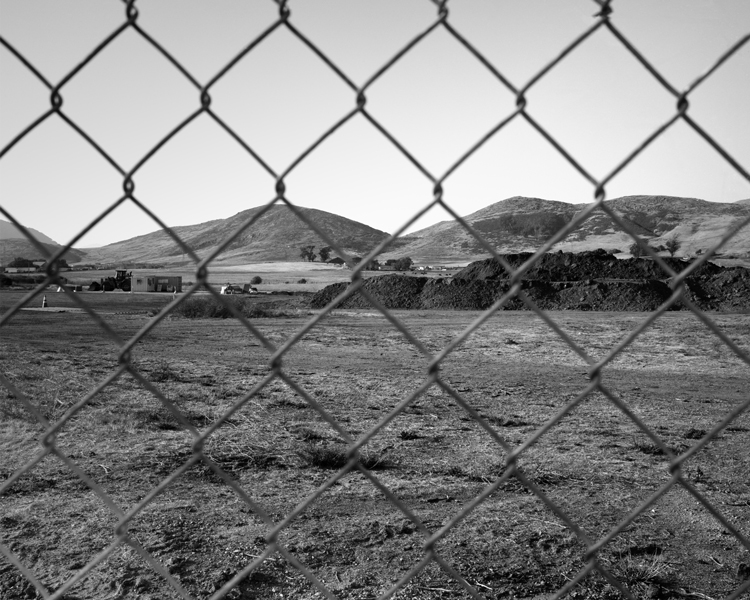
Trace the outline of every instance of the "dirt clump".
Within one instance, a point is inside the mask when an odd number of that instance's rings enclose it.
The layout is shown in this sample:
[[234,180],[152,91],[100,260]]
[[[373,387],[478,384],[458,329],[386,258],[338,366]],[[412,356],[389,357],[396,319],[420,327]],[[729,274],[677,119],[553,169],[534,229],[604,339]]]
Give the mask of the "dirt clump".
[[[603,250],[576,254],[559,252],[545,254],[525,273],[519,289],[543,310],[649,311],[655,310],[672,296],[676,283],[653,259],[640,258],[618,259]],[[358,290],[335,305],[339,308],[373,308],[367,294],[389,309],[428,309],[485,310],[511,292],[511,281],[508,273],[500,262],[494,259],[473,262],[448,280],[404,275],[388,275],[365,280],[362,291]],[[750,271],[741,267],[725,268],[706,262],[685,279],[683,297],[704,310],[741,311],[750,309]],[[326,307],[352,284],[338,283],[326,287],[311,297],[311,308]],[[531,252],[503,256],[512,269],[517,269],[531,257]],[[523,310],[529,307],[515,294],[503,302],[503,310]],[[689,267],[692,262],[664,257],[664,261],[676,274]],[[679,299],[669,310],[680,310],[686,307]]]

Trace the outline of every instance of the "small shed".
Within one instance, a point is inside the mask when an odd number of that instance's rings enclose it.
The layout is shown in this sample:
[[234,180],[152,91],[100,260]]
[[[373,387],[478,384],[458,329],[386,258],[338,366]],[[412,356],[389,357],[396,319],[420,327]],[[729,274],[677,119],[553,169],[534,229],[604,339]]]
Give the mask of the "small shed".
[[136,292],[182,292],[182,276],[169,276],[149,273],[141,274],[133,272],[131,279],[131,291]]

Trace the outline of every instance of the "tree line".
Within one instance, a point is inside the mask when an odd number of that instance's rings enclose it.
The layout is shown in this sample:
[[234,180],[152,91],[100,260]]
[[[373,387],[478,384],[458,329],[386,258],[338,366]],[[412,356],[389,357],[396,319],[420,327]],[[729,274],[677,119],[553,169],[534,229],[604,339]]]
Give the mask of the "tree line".
[[[391,267],[395,270],[404,271],[409,270],[414,261],[409,257],[394,259],[389,259],[383,262],[373,259],[367,264],[365,268],[371,270],[378,270],[385,266]],[[316,260],[315,245],[305,245],[300,248],[300,258],[305,261],[312,262]],[[317,255],[321,262],[328,262],[331,258],[332,248],[328,246],[319,249]],[[354,256],[352,260],[354,264],[358,264],[362,261],[362,257]]]
[[[35,261],[21,257],[17,257],[5,266],[12,268],[31,268],[37,266],[33,262],[40,262],[45,259],[39,259]],[[70,268],[70,266],[65,259],[59,257],[56,261],[59,268]],[[44,269],[47,263],[46,263],[40,269]]]

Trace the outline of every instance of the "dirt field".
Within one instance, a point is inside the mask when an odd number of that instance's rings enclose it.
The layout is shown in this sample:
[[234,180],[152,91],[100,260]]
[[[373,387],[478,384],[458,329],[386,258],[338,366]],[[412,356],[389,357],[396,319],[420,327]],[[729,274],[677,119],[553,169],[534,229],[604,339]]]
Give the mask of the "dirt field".
[[[127,538],[66,593],[67,599],[159,599],[180,597],[134,548],[143,548],[193,598],[208,598],[254,561],[263,563],[227,594],[229,598],[319,598],[323,596],[268,540],[273,525],[285,522],[277,541],[338,598],[365,599],[383,594],[425,557],[424,543],[505,472],[507,454],[472,414],[436,384],[426,386],[430,360],[374,310],[341,310],[324,319],[282,356],[281,372],[309,396],[306,401],[269,368],[271,352],[236,320],[166,318],[132,349],[132,366],[142,381],[128,373],[108,382],[118,367],[118,347],[87,314],[23,309],[0,327],[0,373],[52,422],[78,407],[54,437],[55,448],[99,486],[110,507],[57,456],[47,455],[17,478],[13,475],[39,453],[44,430],[11,392],[0,389],[0,541],[51,591],[66,583],[116,540],[117,510],[128,514]],[[593,391],[519,455],[520,471],[593,541],[603,539],[670,478],[668,457],[600,391]],[[605,369],[602,383],[675,452],[688,451],[732,410],[748,402],[748,367],[691,313],[665,314]],[[591,385],[584,362],[537,317],[529,312],[500,312],[441,361],[439,375],[509,447],[519,447]],[[441,559],[486,598],[550,598],[584,569],[586,547],[555,513],[512,476],[449,530],[434,547]],[[598,562],[639,598],[723,598],[750,582],[750,551],[684,487],[675,485],[599,550]],[[682,466],[682,475],[741,535],[750,536],[750,415],[746,409]],[[551,312],[552,318],[596,360],[648,317],[647,313]],[[172,297],[115,293],[84,295],[122,340],[134,336]],[[429,353],[437,354],[480,314],[451,311],[393,311]],[[470,597],[434,560],[403,584],[397,599]],[[281,347],[315,314],[295,304],[277,317],[251,320],[270,343]],[[0,557],[0,598],[35,598],[33,588],[7,559]],[[591,573],[571,588],[570,598],[618,598],[620,593],[598,573]],[[745,352],[750,351],[750,315],[710,315]],[[148,388],[158,390],[197,433],[216,428],[202,449],[206,459],[192,464],[194,437]],[[359,451],[369,477],[355,469],[344,474],[347,446],[341,434],[369,441]],[[414,516],[408,519],[369,478],[385,486]],[[20,293],[0,293],[0,313],[16,303]],[[338,433],[307,400],[315,401],[341,427]],[[389,421],[395,406],[421,391]],[[237,404],[241,408],[220,422],[220,418]]]

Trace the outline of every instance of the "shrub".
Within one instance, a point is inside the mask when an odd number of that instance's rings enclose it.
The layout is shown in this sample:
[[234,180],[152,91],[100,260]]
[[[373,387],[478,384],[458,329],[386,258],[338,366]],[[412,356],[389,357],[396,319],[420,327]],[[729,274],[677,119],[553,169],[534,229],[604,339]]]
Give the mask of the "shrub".
[[[297,454],[307,466],[312,466],[324,469],[335,470],[343,468],[348,462],[347,450],[316,443],[307,443],[297,450]],[[360,454],[359,464],[370,470],[380,470],[390,468],[394,465],[381,454],[377,452],[366,452]]]
[[676,252],[680,249],[681,243],[677,237],[676,234],[672,234],[671,236],[667,238],[665,248],[670,254],[670,256],[674,256]]
[[667,586],[674,582],[675,578],[673,568],[658,554],[647,556],[634,556],[629,553],[618,560],[605,565],[616,578],[627,586],[629,590],[638,597],[645,597],[654,583],[660,586]]
[[262,283],[262,279],[261,277],[256,275],[250,280],[250,284],[252,285],[256,285]]
[[303,440],[307,442],[311,442],[325,439],[325,437],[318,432],[308,427],[303,426],[296,432],[299,437]]
[[9,278],[13,281],[11,285],[23,285],[27,286],[36,285],[43,282],[47,277],[44,275],[18,275]]
[[174,372],[168,362],[164,360],[160,360],[152,369],[150,375],[150,380],[154,382],[176,381],[180,380],[179,376]]
[[187,318],[225,318],[233,316],[227,307],[213,297],[201,297],[191,296],[178,305],[172,313]]
[[348,460],[346,453],[344,450],[313,443],[308,443],[296,452],[306,465],[326,469],[336,470],[342,468],[347,464]]
[[191,296],[182,302],[174,309],[173,314],[186,318],[194,319],[203,318],[233,318],[234,316],[228,306],[232,306],[247,318],[287,317],[292,316],[297,316],[298,313],[274,308],[264,303],[258,303],[252,299],[234,296],[229,296],[220,301],[212,296]]
[[465,477],[467,474],[462,467],[457,465],[453,465],[446,470],[446,475],[453,477]]
[[301,279],[296,282],[299,284],[306,284],[307,282],[308,281],[304,278]]
[[645,250],[638,244],[634,242],[629,248],[629,253],[635,258],[639,258],[645,254]]

